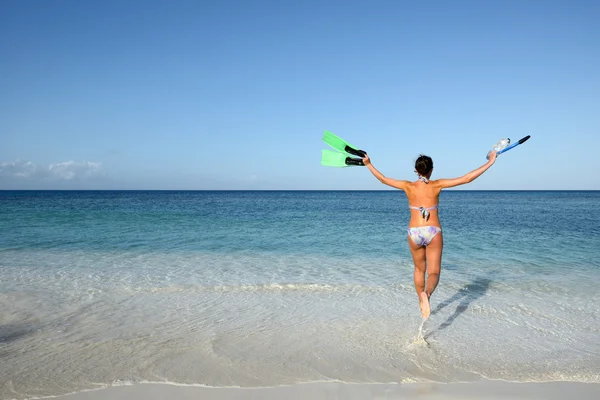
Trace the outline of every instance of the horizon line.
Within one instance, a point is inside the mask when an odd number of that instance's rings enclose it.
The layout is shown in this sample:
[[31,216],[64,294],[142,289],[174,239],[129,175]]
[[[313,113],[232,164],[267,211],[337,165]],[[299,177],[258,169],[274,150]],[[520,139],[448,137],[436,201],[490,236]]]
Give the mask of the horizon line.
[[[398,189],[0,189],[0,192],[6,192],[10,191],[15,192],[108,192],[389,192],[402,191]],[[442,191],[463,192],[505,192],[509,191],[518,192],[591,192],[600,191],[600,189],[445,189]]]

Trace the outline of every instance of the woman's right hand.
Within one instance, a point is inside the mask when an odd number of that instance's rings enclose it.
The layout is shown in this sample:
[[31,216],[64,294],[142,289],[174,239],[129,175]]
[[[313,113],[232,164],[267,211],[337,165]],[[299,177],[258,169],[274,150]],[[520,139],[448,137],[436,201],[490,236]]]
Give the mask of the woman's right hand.
[[495,163],[495,161],[497,157],[497,152],[495,150],[492,150],[488,153],[487,157],[489,162],[493,163],[491,164]]
[[365,166],[370,165],[371,163],[369,156],[365,154],[365,156],[362,160]]

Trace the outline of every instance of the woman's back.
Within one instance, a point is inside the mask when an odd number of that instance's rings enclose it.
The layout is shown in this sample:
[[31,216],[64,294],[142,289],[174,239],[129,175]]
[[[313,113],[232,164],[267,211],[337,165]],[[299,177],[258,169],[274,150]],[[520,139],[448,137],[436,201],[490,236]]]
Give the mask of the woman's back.
[[[411,218],[409,222],[409,227],[428,226],[436,226],[442,228],[438,216],[438,211],[437,207],[439,202],[439,196],[441,189],[434,181],[424,182],[419,180],[415,182],[411,182],[405,186],[404,190],[408,199],[411,214]],[[427,214],[427,218],[423,217]],[[423,212],[425,209],[426,213]]]

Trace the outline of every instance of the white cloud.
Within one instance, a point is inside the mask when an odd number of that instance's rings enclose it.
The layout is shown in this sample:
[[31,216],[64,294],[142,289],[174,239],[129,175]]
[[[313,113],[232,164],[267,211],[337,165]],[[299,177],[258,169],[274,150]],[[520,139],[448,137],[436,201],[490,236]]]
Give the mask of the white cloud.
[[36,164],[30,161],[17,160],[10,162],[0,162],[0,176],[22,179],[40,179],[56,181],[68,181],[85,179],[100,174],[102,163],[86,161],[80,162],[70,161],[55,163],[46,166]]
[[65,162],[50,164],[48,168],[49,172],[54,176],[59,177],[65,180],[71,180],[75,178],[86,178],[97,174],[101,168],[101,163],[87,161],[81,162],[68,161]]

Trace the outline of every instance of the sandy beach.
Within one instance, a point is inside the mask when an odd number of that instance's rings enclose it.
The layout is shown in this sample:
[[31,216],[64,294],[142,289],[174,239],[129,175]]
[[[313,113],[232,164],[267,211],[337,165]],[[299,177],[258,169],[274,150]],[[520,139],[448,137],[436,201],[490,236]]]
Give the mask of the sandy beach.
[[447,400],[470,399],[499,399],[555,400],[573,398],[580,400],[600,398],[600,384],[593,384],[567,382],[533,383],[517,383],[483,380],[478,382],[445,384],[435,383],[394,384],[354,384],[330,382],[326,383],[312,383],[269,388],[219,388],[152,383],[128,385],[83,392],[56,397],[65,400],[108,400],[135,399],[156,400],[179,399],[183,400],[194,399],[217,400],[275,400],[281,399],[292,400],[375,399],[413,399],[426,400],[443,399]]

